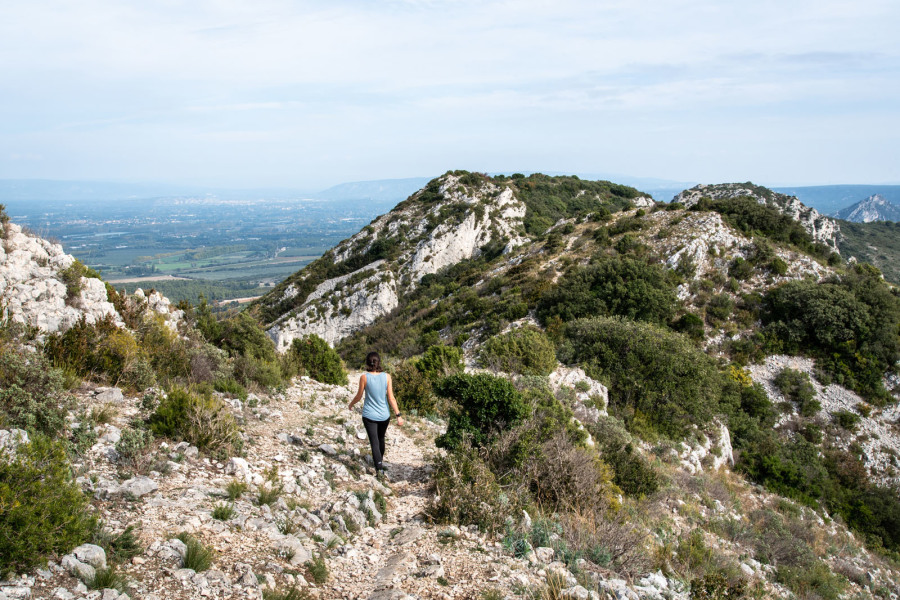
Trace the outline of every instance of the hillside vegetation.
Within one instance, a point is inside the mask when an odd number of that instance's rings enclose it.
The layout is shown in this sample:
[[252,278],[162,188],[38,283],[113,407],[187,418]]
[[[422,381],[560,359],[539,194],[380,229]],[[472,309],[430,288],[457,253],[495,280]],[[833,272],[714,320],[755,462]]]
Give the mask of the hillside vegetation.
[[[456,170],[442,176],[287,280],[243,312],[215,316],[205,303],[156,310],[161,300],[107,293],[116,313],[46,333],[6,320],[2,338],[12,357],[0,365],[4,385],[3,426],[22,428],[34,440],[28,448],[54,455],[56,474],[70,461],[143,475],[154,473],[168,495],[184,486],[160,473],[170,444],[199,458],[190,468],[209,488],[191,493],[224,526],[199,518],[195,530],[207,539],[224,530],[234,539],[222,553],[236,561],[243,541],[254,565],[232,567],[252,594],[260,591],[255,573],[273,573],[269,592],[314,581],[325,597],[401,597],[405,595],[498,598],[891,598],[900,581],[900,295],[872,265],[847,263],[834,249],[834,229],[796,201],[751,184],[696,187],[670,206],[657,204],[633,188],[569,177],[483,175]],[[397,470],[389,487],[367,473],[365,436],[343,408],[353,386],[344,365],[357,369],[371,349],[381,353],[412,429],[389,432],[388,459]],[[104,503],[117,487],[63,477],[59,490],[95,489],[93,505],[45,494],[73,527],[56,541],[3,565],[6,570],[26,570],[82,541],[103,539],[93,517],[123,512]],[[81,380],[118,386],[134,397],[113,460],[91,433],[105,417],[80,414],[69,394]],[[56,287],[75,304],[86,276],[75,267]],[[383,545],[396,553],[373,569],[364,557]],[[180,545],[201,543],[185,531]],[[37,460],[25,449],[17,460]]]

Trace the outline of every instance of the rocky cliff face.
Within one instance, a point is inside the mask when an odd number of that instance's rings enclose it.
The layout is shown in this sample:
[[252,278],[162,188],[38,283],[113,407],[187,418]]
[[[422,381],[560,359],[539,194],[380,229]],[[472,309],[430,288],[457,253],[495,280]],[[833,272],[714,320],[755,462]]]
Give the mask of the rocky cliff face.
[[[20,226],[10,223],[5,225],[5,234],[0,242],[0,307],[11,320],[35,328],[44,333],[52,333],[65,330],[83,318],[92,323],[110,316],[121,325],[121,319],[112,304],[108,300],[105,284],[99,279],[82,276],[72,269],[75,262],[74,257],[66,254],[60,246],[24,232]],[[68,284],[64,281],[67,275],[72,283]]]
[[877,221],[891,221],[896,222],[900,221],[900,207],[892,203],[880,195],[875,194],[865,199],[833,214],[834,217],[843,220],[860,223],[867,223]]
[[711,184],[702,184],[681,193],[672,200],[691,207],[704,197],[717,200],[741,197],[752,197],[760,203],[776,208],[802,224],[815,241],[825,244],[837,252],[837,242],[839,234],[839,226],[834,220],[805,205],[796,197],[774,192],[766,188],[748,183]]
[[[477,187],[462,185],[458,175],[448,174],[440,179],[435,196],[425,199],[426,189],[421,190],[389,213],[378,218],[359,233],[339,244],[324,258],[331,261],[331,271],[349,271],[337,277],[316,279],[317,273],[301,272],[295,281],[278,290],[268,301],[273,304],[285,303],[298,298],[304,284],[316,284],[311,292],[286,313],[279,316],[270,324],[268,331],[280,352],[286,350],[293,340],[314,333],[334,345],[352,332],[372,323],[398,306],[400,296],[412,290],[424,276],[477,255],[489,244],[501,243],[509,250],[525,242],[523,226],[526,208],[509,187],[504,188],[488,183]],[[351,265],[363,263],[361,268],[351,270]],[[370,257],[385,256],[365,264]]]
[[[109,297],[106,284],[77,262],[74,257],[65,253],[60,245],[43,239],[26,232],[17,224],[7,222],[0,237],[0,320],[7,319],[35,329],[40,335],[65,331],[82,319],[91,324],[109,317],[120,327],[124,327],[124,321]],[[184,314],[175,308],[167,298],[155,291],[147,295],[139,291],[126,301],[163,316],[166,325],[174,330]]]

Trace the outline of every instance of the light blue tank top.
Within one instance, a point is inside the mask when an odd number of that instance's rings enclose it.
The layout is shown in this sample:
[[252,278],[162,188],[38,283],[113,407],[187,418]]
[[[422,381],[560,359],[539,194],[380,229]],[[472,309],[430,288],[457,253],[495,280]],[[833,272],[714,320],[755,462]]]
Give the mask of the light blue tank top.
[[385,372],[375,373],[368,372],[366,375],[365,398],[362,412],[362,416],[373,421],[384,421],[390,418],[389,406],[387,399],[387,375]]

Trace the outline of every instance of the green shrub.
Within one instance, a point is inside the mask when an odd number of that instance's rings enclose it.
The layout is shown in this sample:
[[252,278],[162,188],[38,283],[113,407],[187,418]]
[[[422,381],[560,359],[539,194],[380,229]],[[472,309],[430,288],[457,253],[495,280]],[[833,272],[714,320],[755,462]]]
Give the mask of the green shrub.
[[66,430],[66,413],[72,405],[72,398],[66,394],[63,375],[58,369],[52,368],[44,357],[38,354],[26,355],[20,348],[0,348],[0,413],[0,427],[25,429],[30,432],[41,432],[50,436],[56,436]]
[[234,509],[234,505],[230,503],[219,503],[215,505],[211,514],[212,518],[221,521],[227,521],[234,517],[236,513]]
[[705,336],[704,320],[692,313],[685,313],[670,326],[676,331],[684,334],[695,340],[703,340]]
[[727,320],[732,314],[735,305],[733,299],[727,294],[722,293],[712,296],[709,300],[706,306],[706,316],[714,323],[718,323]]
[[207,547],[189,533],[183,532],[175,536],[186,545],[186,552],[182,560],[182,568],[191,569],[198,573],[208,570],[212,564],[213,554],[213,550]]
[[420,370],[418,361],[408,360],[401,362],[390,369],[392,377],[392,388],[399,404],[406,411],[414,411],[422,415],[432,413],[435,407],[435,398],[430,379]]
[[231,501],[235,500],[245,493],[250,487],[244,482],[234,479],[226,485],[226,494]]
[[764,297],[761,312],[767,351],[773,353],[808,353],[817,359],[817,366],[832,375],[836,383],[849,387],[872,400],[883,404],[889,397],[882,384],[884,372],[894,368],[900,356],[900,337],[897,333],[900,322],[900,298],[891,291],[874,268],[864,265],[857,265],[839,279],[833,278],[818,283],[811,281],[792,281],[770,290]]
[[449,415],[446,433],[439,437],[436,442],[439,447],[450,449],[458,446],[465,438],[470,437],[473,445],[479,447],[487,444],[496,433],[515,424],[526,415],[527,406],[521,396],[508,380],[484,374],[473,375],[459,374],[442,379],[436,386],[436,392],[454,402]]
[[672,318],[676,302],[673,285],[668,281],[666,273],[662,267],[627,257],[604,258],[599,263],[573,269],[562,277],[559,282],[541,297],[537,305],[537,316],[545,325],[556,315],[564,321],[602,315],[616,315],[661,324],[668,322]]
[[294,340],[291,347],[291,352],[301,368],[305,369],[308,375],[314,379],[323,383],[338,385],[345,385],[349,382],[339,355],[328,343],[316,335],[312,334]]
[[95,570],[94,577],[87,581],[85,583],[89,589],[96,590],[114,589],[120,592],[124,592],[127,581],[124,575],[118,572],[111,566]]
[[29,571],[52,554],[63,554],[88,540],[96,524],[88,509],[88,500],[74,482],[64,445],[37,433],[28,444],[19,445],[16,456],[0,458],[0,546],[0,574]]
[[745,582],[741,579],[731,582],[721,571],[716,570],[707,573],[702,576],[691,581],[691,589],[690,600],[740,600],[748,597]]
[[66,284],[67,292],[66,303],[71,304],[76,300],[83,288],[82,277],[102,279],[100,274],[86,266],[80,261],[76,259],[70,266],[58,272],[62,282]]
[[262,596],[264,600],[313,600],[313,596],[311,596],[308,589],[292,587],[287,589],[279,589],[275,590],[267,589],[263,589]]
[[307,562],[306,566],[312,579],[315,583],[320,585],[326,583],[329,577],[329,569],[326,560],[322,554],[317,554],[312,560]]
[[685,336],[649,325],[616,318],[580,319],[567,325],[560,357],[564,362],[581,364],[593,378],[603,381],[610,390],[609,409],[624,421],[631,431],[649,427],[645,434],[658,433],[675,438],[683,437],[693,426],[707,424],[717,410],[723,384],[721,375],[714,360],[698,349]]
[[128,525],[120,534],[114,535],[106,529],[102,527],[95,529],[91,542],[104,548],[108,561],[114,564],[120,564],[142,553],[143,549],[134,533],[135,525]]
[[548,375],[555,369],[557,364],[554,345],[544,333],[534,328],[519,328],[490,338],[481,348],[480,359],[482,363],[495,370],[526,375]]
[[153,442],[153,432],[138,428],[128,428],[122,431],[120,439],[115,445],[115,449],[118,455],[118,463],[127,465],[139,472],[142,470],[141,465],[145,462],[146,452],[148,448]]
[[794,402],[802,416],[813,416],[821,409],[821,405],[815,398],[815,391],[808,374],[789,368],[783,368],[776,376],[773,381],[774,384],[788,400]]
[[433,482],[435,493],[426,510],[427,514],[438,523],[448,523],[464,525],[476,524],[481,531],[494,532],[502,528],[507,515],[513,513],[515,501],[503,493],[492,471],[471,447],[464,443],[458,446],[456,450],[436,458]]
[[825,563],[818,561],[809,567],[793,567],[787,566],[779,567],[776,572],[776,580],[802,598],[820,598],[824,600],[837,600],[841,598],[846,586],[846,579],[832,572]]
[[615,419],[608,417],[600,419],[590,427],[591,432],[600,449],[601,457],[614,471],[613,481],[626,495],[639,498],[650,495],[657,491],[660,485],[660,475],[635,447],[632,437]]
[[62,335],[56,334],[47,337],[45,344],[45,352],[55,366],[76,372],[83,377],[101,377],[111,383],[137,390],[145,389],[157,381],[147,353],[129,331],[118,328],[111,317],[107,317],[91,325],[83,318]]
[[752,264],[741,257],[737,257],[730,263],[728,271],[729,276],[739,281],[743,281],[748,279],[751,277],[753,270]]
[[859,414],[849,411],[843,410],[835,412],[832,416],[835,422],[841,427],[850,431],[853,431],[861,418]]
[[166,397],[160,402],[155,411],[148,419],[148,424],[153,434],[187,441],[201,449],[223,453],[232,452],[239,449],[241,444],[238,425],[227,406],[220,400],[212,396],[200,396],[193,394],[182,388],[176,387],[169,391]]
[[430,381],[435,382],[441,378],[460,373],[464,370],[463,357],[462,349],[454,346],[438,345],[432,345],[426,350],[421,359],[417,363],[418,368]]

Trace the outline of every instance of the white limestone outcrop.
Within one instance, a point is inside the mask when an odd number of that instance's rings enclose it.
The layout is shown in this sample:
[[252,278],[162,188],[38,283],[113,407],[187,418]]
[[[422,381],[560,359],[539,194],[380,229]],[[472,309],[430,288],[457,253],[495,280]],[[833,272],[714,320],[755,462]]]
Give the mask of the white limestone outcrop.
[[110,316],[118,325],[123,322],[108,298],[105,284],[99,279],[81,277],[79,294],[70,298],[61,273],[75,262],[74,257],[65,253],[61,246],[24,232],[19,225],[7,223],[0,244],[0,306],[1,316],[34,328],[43,333],[53,333],[66,330],[83,318],[90,324]]

